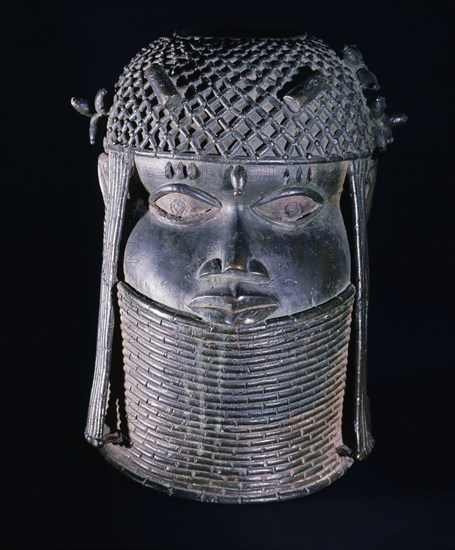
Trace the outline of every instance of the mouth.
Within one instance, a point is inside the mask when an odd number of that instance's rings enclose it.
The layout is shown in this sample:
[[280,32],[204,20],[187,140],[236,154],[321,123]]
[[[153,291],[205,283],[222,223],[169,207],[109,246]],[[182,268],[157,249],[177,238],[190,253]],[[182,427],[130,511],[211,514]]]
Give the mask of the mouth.
[[237,285],[233,288],[225,288],[214,289],[208,292],[198,295],[188,304],[190,308],[205,319],[216,324],[239,325],[244,325],[256,323],[265,319],[278,308],[278,301],[272,296],[268,294],[256,291],[250,291]]

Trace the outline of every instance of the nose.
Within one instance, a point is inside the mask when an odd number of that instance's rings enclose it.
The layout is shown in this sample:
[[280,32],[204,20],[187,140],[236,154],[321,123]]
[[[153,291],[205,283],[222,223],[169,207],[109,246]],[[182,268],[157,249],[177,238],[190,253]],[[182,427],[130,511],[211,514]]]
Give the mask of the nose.
[[202,264],[199,270],[198,278],[213,276],[218,276],[245,281],[250,280],[256,282],[268,282],[269,278],[268,271],[262,262],[252,257],[249,245],[249,237],[242,224],[238,212],[229,230],[225,236],[223,243],[221,258],[212,258]]
[[244,273],[248,271],[248,265],[250,254],[248,238],[241,223],[239,215],[237,214],[236,218],[232,224],[223,247],[223,268],[224,273],[236,271]]

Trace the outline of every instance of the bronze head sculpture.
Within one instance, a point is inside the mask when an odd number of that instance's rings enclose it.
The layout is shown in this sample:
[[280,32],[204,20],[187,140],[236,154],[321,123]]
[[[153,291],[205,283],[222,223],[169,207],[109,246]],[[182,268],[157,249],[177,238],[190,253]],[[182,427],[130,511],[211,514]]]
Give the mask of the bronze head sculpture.
[[[368,278],[366,224],[376,176],[374,153],[392,141],[391,126],[405,121],[404,115],[387,116],[384,99],[376,95],[379,85],[355,47],[345,47],[341,58],[319,40],[303,36],[285,39],[219,39],[177,36],[159,39],[140,52],[123,71],[109,109],[105,89],[97,94],[93,117],[86,101],[73,99],[74,108],[91,117],[90,137],[93,142],[99,123],[108,116],[104,152],[99,159],[99,175],[106,211],[97,354],[86,436],[110,462],[141,483],[170,493],[212,502],[249,502],[288,499],[316,491],[342,475],[354,461],[367,457],[373,444],[369,429],[366,387],[366,337]],[[347,367],[354,379],[352,445],[343,444],[342,429]],[[340,207],[340,196],[346,184],[350,192],[354,230],[350,241]]]

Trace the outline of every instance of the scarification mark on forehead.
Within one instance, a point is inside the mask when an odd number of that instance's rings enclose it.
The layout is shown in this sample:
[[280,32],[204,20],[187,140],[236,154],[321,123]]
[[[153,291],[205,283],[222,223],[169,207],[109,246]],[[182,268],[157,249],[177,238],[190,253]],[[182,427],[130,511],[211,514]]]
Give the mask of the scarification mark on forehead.
[[164,174],[167,179],[172,179],[174,176],[181,180],[188,178],[191,180],[193,180],[199,177],[199,172],[197,167],[193,162],[188,165],[184,164],[181,161],[174,165],[170,162],[167,162],[164,169]]
[[312,168],[311,166],[306,169],[301,167],[294,169],[291,167],[287,167],[284,171],[282,178],[282,182],[284,186],[291,184],[297,183],[298,184],[307,183],[307,184],[312,182],[313,176]]
[[234,167],[230,167],[230,180],[234,191],[234,195],[238,196],[242,194],[246,184],[247,180],[247,174],[246,170],[243,166],[239,165],[235,165]]

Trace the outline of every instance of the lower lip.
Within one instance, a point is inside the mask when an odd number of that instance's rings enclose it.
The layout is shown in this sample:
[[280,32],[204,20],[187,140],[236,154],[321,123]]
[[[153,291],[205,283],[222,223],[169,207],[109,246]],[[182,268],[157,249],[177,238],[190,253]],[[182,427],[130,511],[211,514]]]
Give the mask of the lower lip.
[[211,295],[196,297],[189,305],[191,309],[200,315],[205,319],[216,324],[239,325],[245,325],[257,323],[264,320],[279,307],[276,301],[271,301],[268,296],[258,295],[251,295],[239,296],[235,298],[229,294]]

